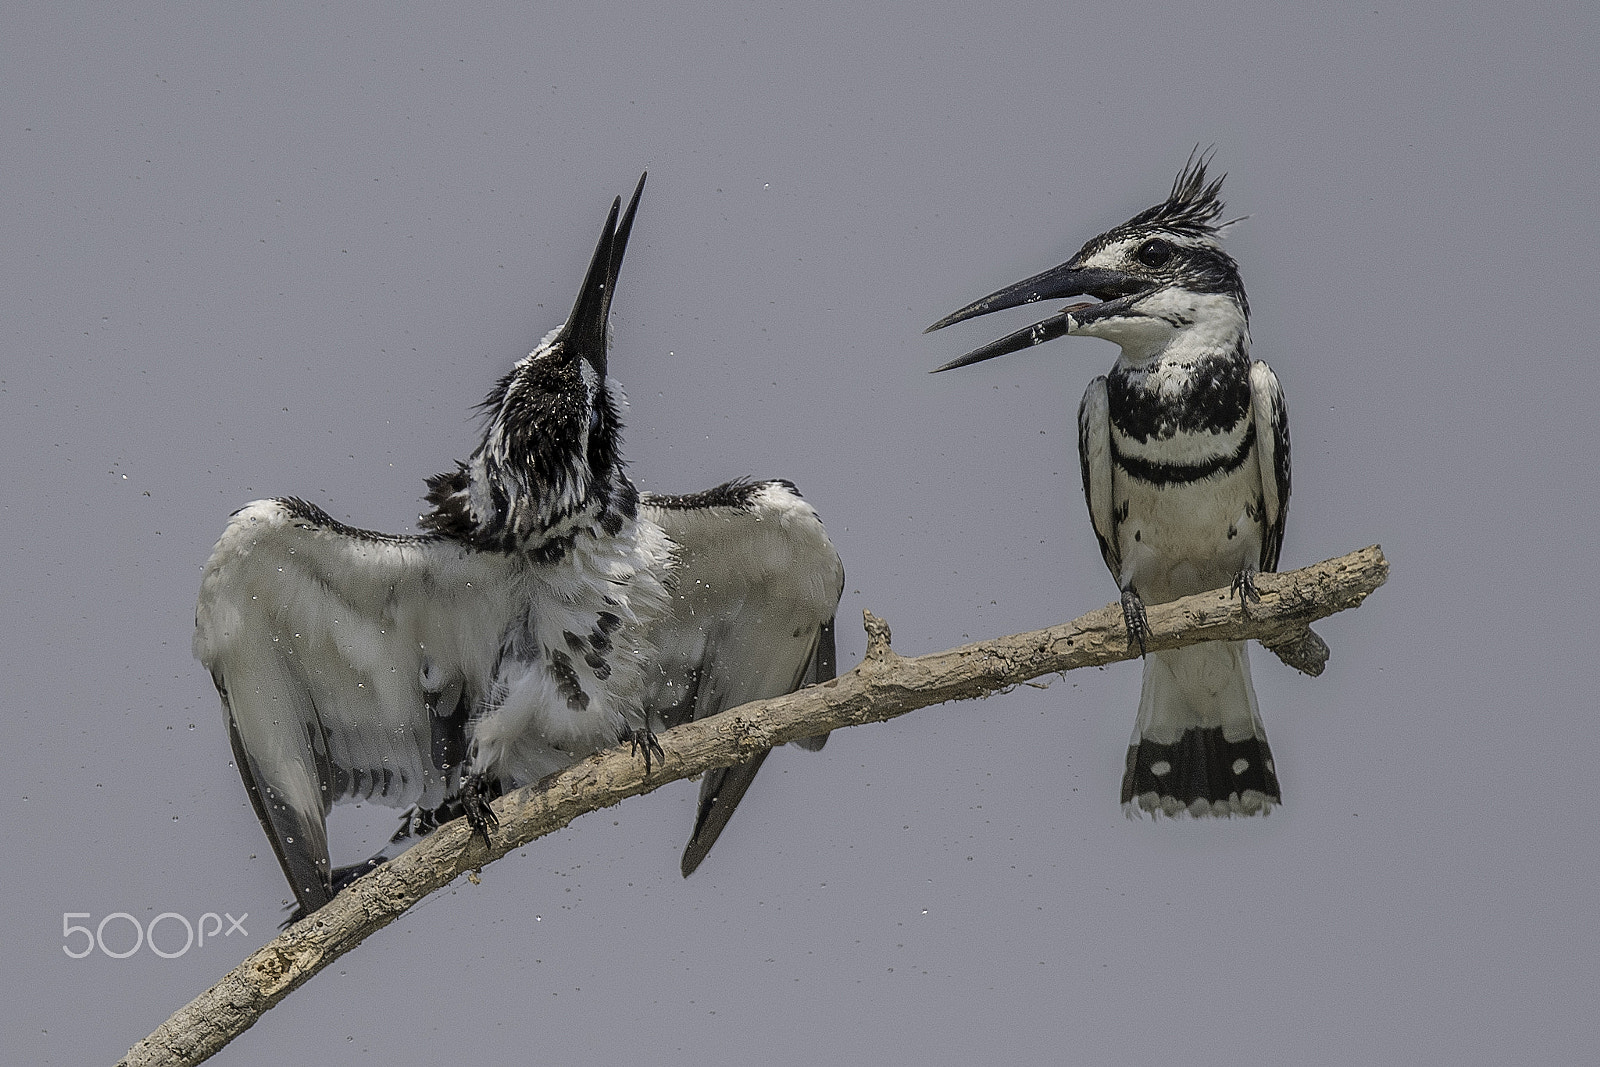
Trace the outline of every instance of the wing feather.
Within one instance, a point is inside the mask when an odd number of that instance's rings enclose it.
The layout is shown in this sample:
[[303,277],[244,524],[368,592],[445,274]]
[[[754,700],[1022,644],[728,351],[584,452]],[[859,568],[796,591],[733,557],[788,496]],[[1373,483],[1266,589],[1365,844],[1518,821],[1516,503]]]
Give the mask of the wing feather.
[[[663,727],[706,717],[754,700],[789,693],[806,682],[834,676],[833,618],[843,589],[843,566],[815,511],[788,482],[734,482],[692,497],[643,496],[643,515],[660,525],[679,547],[671,608],[649,631],[659,656],[647,707]],[[715,842],[765,758],[765,753],[741,765],[704,775],[695,828],[683,857],[683,874],[691,873]],[[806,747],[820,748],[825,738],[813,738]]]
[[441,803],[455,780],[456,770],[439,766],[435,753],[461,751],[437,727],[435,711],[460,731],[463,717],[456,714],[463,690],[488,677],[510,611],[502,558],[431,538],[393,537],[349,528],[299,500],[253,502],[233,515],[205,568],[196,615],[195,654],[212,674],[223,700],[238,763],[264,827],[301,904],[312,910],[327,900],[329,861],[324,820],[334,801],[365,798],[394,806]]
[[1078,418],[1080,463],[1085,499],[1104,562],[1119,585],[1122,581],[1120,553],[1117,543],[1113,497],[1111,428],[1106,376],[1099,376],[1090,383],[1081,401]]
[[1251,402],[1255,425],[1263,491],[1262,498],[1264,510],[1260,569],[1265,572],[1276,572],[1284,536],[1291,485],[1290,446],[1286,402],[1277,377],[1265,361],[1253,361],[1250,372]]

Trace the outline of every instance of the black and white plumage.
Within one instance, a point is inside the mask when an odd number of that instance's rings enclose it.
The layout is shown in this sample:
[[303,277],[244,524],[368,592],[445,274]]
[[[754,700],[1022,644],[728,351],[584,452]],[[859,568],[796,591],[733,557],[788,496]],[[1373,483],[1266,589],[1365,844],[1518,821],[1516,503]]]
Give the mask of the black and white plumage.
[[[643,638],[652,651],[644,703],[650,729],[662,731],[760,699],[781,695],[835,677],[834,617],[843,588],[843,565],[817,514],[791,482],[736,480],[703,492],[685,495],[640,494],[640,516],[664,529],[675,550],[666,611],[645,627]],[[679,866],[685,878],[694,872],[720,836],[769,753],[764,752],[745,763],[703,774],[695,822]],[[463,813],[454,797],[438,808],[419,806],[407,811],[387,847],[362,863],[334,870],[333,885],[339,888],[377,866],[441,824]],[[813,752],[824,746],[825,735],[794,743]]]
[[[648,630],[656,653],[646,703],[654,729],[663,729],[835,677],[834,615],[843,590],[844,568],[817,515],[791,482],[735,482],[685,497],[644,494],[640,510],[678,545],[669,612]],[[703,774],[695,826],[681,859],[685,877],[694,871],[719,836],[766,757],[765,753],[745,763]],[[814,751],[825,743],[825,735],[796,743]]]
[[[1277,378],[1265,362],[1250,359],[1249,306],[1237,266],[1220,245],[1221,178],[1207,181],[1207,156],[1186,163],[1165,200],[1089,241],[1070,261],[983,298],[938,322],[930,330],[1003,308],[1079,294],[1094,297],[938,368],[965,366],[1066,335],[1105,338],[1122,349],[1110,373],[1091,382],[1079,410],[1079,446],[1085,499],[1104,560],[1118,584],[1130,637],[1144,646],[1144,606],[1231,584],[1248,606],[1257,572],[1277,570],[1291,484],[1286,406]],[[1282,800],[1273,759],[1261,721],[1243,641],[1149,653],[1121,793],[1129,813],[1224,815],[1265,813]]]
[[647,702],[660,686],[653,635],[670,634],[675,605],[673,567],[682,549],[644,509],[620,459],[621,389],[607,374],[610,304],[644,181],[643,176],[625,213],[615,200],[570,317],[506,374],[486,399],[483,439],[468,461],[431,480],[422,535],[392,535],[354,529],[297,498],[256,501],[233,515],[205,568],[196,614],[195,654],[211,673],[220,694],[238,767],[302,912],[325,904],[338,886],[330,867],[325,818],[334,803],[364,799],[425,813],[463,809],[481,831],[494,822],[487,801],[505,788],[530,783],[600,748],[632,740],[649,761],[654,739]]

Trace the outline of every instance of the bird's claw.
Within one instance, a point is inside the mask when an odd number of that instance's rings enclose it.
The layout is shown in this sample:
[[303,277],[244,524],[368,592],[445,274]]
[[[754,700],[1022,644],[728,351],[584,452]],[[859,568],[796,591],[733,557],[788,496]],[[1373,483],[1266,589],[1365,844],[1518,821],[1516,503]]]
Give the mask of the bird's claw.
[[652,767],[652,756],[659,758],[664,762],[665,754],[654,733],[646,727],[635,730],[625,730],[622,739],[630,743],[632,756],[643,755],[646,777],[650,774]]
[[1146,638],[1149,631],[1149,626],[1143,601],[1135,589],[1130,586],[1122,591],[1121,601],[1128,638],[1130,645],[1137,643],[1141,656],[1145,656],[1147,652]]
[[1235,575],[1230,587],[1230,597],[1235,595],[1239,597],[1242,611],[1248,616],[1248,603],[1253,602],[1260,602],[1261,596],[1255,584],[1255,578],[1256,572],[1254,568],[1246,566]]
[[490,844],[489,831],[498,827],[498,819],[489,804],[493,794],[482,775],[474,774],[467,777],[462,786],[460,801],[471,832],[481,837],[486,847]]

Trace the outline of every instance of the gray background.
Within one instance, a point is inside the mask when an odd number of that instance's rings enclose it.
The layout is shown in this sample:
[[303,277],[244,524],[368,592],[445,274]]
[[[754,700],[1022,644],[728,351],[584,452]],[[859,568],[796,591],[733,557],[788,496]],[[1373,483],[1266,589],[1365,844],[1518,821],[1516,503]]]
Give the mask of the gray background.
[[[1395,574],[1365,608],[1322,625],[1335,657],[1322,679],[1301,678],[1257,650],[1254,673],[1288,803],[1266,822],[1130,824],[1115,803],[1139,674],[1127,664],[839,735],[823,754],[778,753],[700,874],[677,876],[695,789],[685,782],[592,816],[426,903],[285,1001],[216,1062],[691,1062],[1583,1063],[1596,1042],[1596,533],[1596,14],[1592,4],[1262,4],[584,5],[121,7],[10,4],[0,19],[0,308],[0,559],[6,615],[0,793],[9,830],[0,886],[6,1063],[108,1063],[272,934],[287,889],[237,781],[211,684],[188,652],[199,570],[231,509],[261,495],[297,493],[362,526],[412,529],[423,482],[473,447],[472,403],[568,309],[609,200],[652,171],[615,307],[613,370],[630,392],[625,450],[642,487],[690,491],[738,474],[792,477],[821,511],[848,565],[841,662],[859,659],[863,607],[888,617],[904,654],[1067,620],[1112,598],[1080,500],[1072,418],[1083,386],[1116,355],[1106,343],[1071,339],[952,375],[925,371],[1033,315],[1026,309],[923,338],[923,326],[966,301],[1068,257],[1083,240],[1161,198],[1193,144],[1215,145],[1254,310],[1255,354],[1273,363],[1290,397],[1296,476],[1285,567],[1382,542]],[[247,930],[178,957],[66,958],[61,914],[248,912]],[[392,817],[363,809],[337,824],[348,855]]]

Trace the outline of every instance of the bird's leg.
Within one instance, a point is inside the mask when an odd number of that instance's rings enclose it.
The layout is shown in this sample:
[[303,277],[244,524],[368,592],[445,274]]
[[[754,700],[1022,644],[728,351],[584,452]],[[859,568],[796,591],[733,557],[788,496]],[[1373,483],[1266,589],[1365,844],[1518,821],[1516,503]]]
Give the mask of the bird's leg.
[[498,792],[484,775],[475,773],[467,776],[463,781],[459,799],[471,830],[482,838],[485,846],[489,846],[489,830],[498,826],[498,820],[489,803]]
[[1235,575],[1230,587],[1230,596],[1237,595],[1240,599],[1242,612],[1247,616],[1249,615],[1248,604],[1253,601],[1258,602],[1262,599],[1255,585],[1256,568],[1247,564]]
[[664,751],[652,731],[646,726],[636,730],[624,727],[619,740],[630,743],[632,754],[636,756],[643,754],[646,778],[650,774],[652,766],[652,753],[664,761]]
[[1147,654],[1146,639],[1149,629],[1143,599],[1131,584],[1122,590],[1121,599],[1125,625],[1130,645],[1136,642],[1139,647],[1141,657]]

